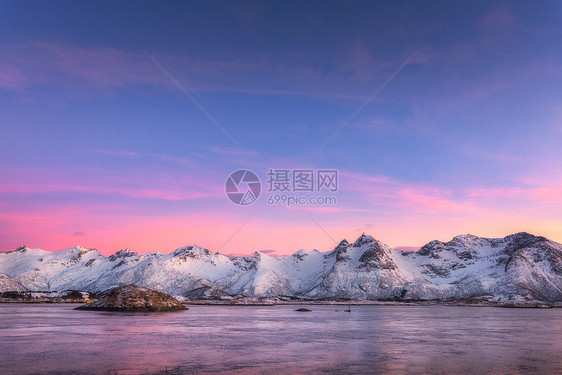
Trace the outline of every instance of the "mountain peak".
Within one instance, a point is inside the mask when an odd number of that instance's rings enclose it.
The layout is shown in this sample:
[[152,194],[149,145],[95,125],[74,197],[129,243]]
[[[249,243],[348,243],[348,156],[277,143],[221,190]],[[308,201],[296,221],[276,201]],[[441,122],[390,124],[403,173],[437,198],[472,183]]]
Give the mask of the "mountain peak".
[[137,256],[138,254],[130,249],[124,249],[118,251],[114,254],[109,257],[110,262],[111,261],[115,261],[114,260],[128,257]]
[[89,248],[87,248],[79,245],[75,245],[75,246],[61,250],[59,251],[65,253],[65,252],[74,253],[86,253],[97,249]]
[[341,240],[339,244],[336,246],[335,250],[339,250],[347,247],[348,245],[349,247],[349,243],[346,239],[342,239],[344,240]]
[[55,253],[57,253],[62,254],[69,257],[74,260],[78,260],[89,253],[93,252],[99,254],[95,248],[86,248],[79,245],[77,245],[72,247],[61,250]]
[[538,240],[543,241],[548,240],[544,237],[540,236],[536,236],[527,232],[519,232],[514,234],[506,236],[505,239],[515,240],[519,241],[524,240]]
[[186,246],[178,248],[172,252],[172,256],[175,257],[180,256],[188,252],[193,249],[193,246]]
[[458,240],[469,241],[473,240],[480,239],[480,237],[470,234],[461,234],[456,236],[455,236],[452,241]]
[[[29,290],[57,290],[72,289],[98,292],[107,290],[117,285],[133,283],[149,287],[153,285],[172,295],[185,295],[196,288],[208,287],[222,290],[229,295],[244,295],[255,297],[289,296],[315,298],[392,299],[458,299],[493,296],[493,301],[503,301],[515,298],[537,299],[547,301],[562,301],[562,245],[527,233],[518,233],[502,238],[482,238],[471,235],[461,235],[448,242],[432,241],[414,253],[397,252],[365,233],[351,245],[343,239],[335,250],[323,253],[301,250],[291,256],[270,256],[268,251],[255,253],[253,257],[237,257],[231,261],[222,255],[197,246],[186,246],[168,254],[156,252],[137,255],[129,249],[121,250],[108,258],[94,250],[76,247],[53,253],[37,249],[20,248],[16,253],[7,255],[0,253],[0,272],[12,277]],[[7,277],[3,277],[0,287],[17,288]]]
[[375,241],[375,240],[372,236],[368,235],[365,233],[364,233],[353,243],[353,247],[359,247],[364,245]]
[[482,241],[484,241],[488,240],[471,234],[462,234],[454,237],[449,243],[457,245],[462,247],[471,246],[476,244]]
[[211,251],[207,249],[197,245],[193,245],[195,246],[187,246],[176,249],[172,254],[172,257],[186,256],[193,257],[207,256],[211,255]]
[[30,249],[27,246],[23,245],[16,248],[17,249],[3,251],[2,253],[4,254],[8,254],[17,252],[21,252],[24,253]]
[[271,258],[271,256],[266,253],[260,251],[256,251],[253,256],[252,258],[260,259],[265,258]]

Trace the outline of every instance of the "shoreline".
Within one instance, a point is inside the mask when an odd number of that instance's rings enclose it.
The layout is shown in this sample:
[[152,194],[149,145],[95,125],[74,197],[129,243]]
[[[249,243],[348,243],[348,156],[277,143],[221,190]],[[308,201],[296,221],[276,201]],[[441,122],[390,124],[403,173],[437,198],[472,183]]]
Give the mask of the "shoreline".
[[554,308],[562,308],[562,302],[558,302],[550,303],[537,301],[516,303],[512,302],[485,302],[463,301],[405,301],[401,302],[395,301],[377,301],[373,300],[355,301],[283,301],[259,302],[239,303],[228,301],[202,300],[185,301],[184,305],[202,305],[225,306],[271,306],[282,305],[295,306],[299,305],[310,306],[398,306],[402,307],[409,306],[447,306],[470,307],[491,307],[514,308],[539,308],[543,309]]
[[[399,307],[416,306],[443,306],[466,307],[489,307],[512,308],[530,308],[539,309],[562,308],[562,302],[542,302],[538,301],[520,302],[512,302],[454,301],[380,301],[373,300],[347,301],[326,300],[322,301],[255,301],[247,302],[241,301],[235,302],[231,301],[211,300],[193,300],[181,302],[187,306],[214,306],[251,307],[294,306],[381,306],[395,306]],[[52,305],[56,304],[67,305],[83,305],[83,302],[37,301],[7,301],[3,300],[0,304],[25,304],[32,305],[47,304]]]

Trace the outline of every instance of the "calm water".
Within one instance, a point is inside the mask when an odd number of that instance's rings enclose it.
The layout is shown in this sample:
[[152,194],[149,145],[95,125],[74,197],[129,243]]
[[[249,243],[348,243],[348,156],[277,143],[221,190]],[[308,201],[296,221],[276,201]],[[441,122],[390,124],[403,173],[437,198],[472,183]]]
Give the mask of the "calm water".
[[253,307],[191,306],[189,311],[157,314],[130,314],[74,311],[72,305],[36,305],[0,304],[0,374],[45,374],[76,373],[107,374],[109,370],[118,370],[118,374],[159,373],[167,367],[170,374],[215,373],[345,373],[535,373],[562,374],[562,309],[510,309],[477,307],[413,306],[355,306],[352,313],[344,313],[341,306],[312,306],[309,313],[295,312],[296,306]]

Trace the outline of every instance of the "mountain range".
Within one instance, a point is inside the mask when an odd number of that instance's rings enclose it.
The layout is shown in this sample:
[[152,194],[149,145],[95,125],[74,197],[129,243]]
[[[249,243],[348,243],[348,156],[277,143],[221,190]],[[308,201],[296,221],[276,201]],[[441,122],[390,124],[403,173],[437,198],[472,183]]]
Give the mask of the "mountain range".
[[104,256],[96,250],[78,246],[54,252],[20,247],[14,250],[0,252],[0,291],[17,290],[51,291],[72,289],[99,293],[120,285],[133,284],[157,290],[168,294],[190,298],[225,298],[236,295],[260,298],[289,297],[312,299],[395,300],[403,301],[480,299],[494,302],[517,301],[562,301],[562,245],[546,238],[524,233],[518,233],[502,238],[483,238],[471,235],[458,235],[448,242],[431,241],[416,251],[405,251],[391,248],[365,233],[352,243],[342,240],[332,251],[301,250],[289,256],[272,256],[259,252],[250,257],[229,257],[198,246],[182,247],[168,254],[157,252],[138,254],[130,250],[121,250],[110,256]]

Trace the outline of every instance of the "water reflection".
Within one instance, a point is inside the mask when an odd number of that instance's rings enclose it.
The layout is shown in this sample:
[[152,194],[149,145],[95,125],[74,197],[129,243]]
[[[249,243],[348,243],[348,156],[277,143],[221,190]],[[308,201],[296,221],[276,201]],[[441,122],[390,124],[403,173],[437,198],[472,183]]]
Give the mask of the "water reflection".
[[342,306],[314,306],[309,313],[295,312],[296,306],[253,307],[191,306],[189,311],[159,314],[128,314],[75,311],[68,305],[28,305],[4,304],[0,307],[0,361],[2,374],[36,373],[41,374],[78,372],[103,375],[110,369],[118,369],[120,374],[157,373],[167,366],[178,373],[196,370],[200,373],[318,373],[327,372],[350,373],[464,373],[468,372],[521,373],[529,372],[561,373],[562,365],[559,356],[562,351],[562,309],[536,310],[426,306],[361,306],[352,308],[353,313],[344,313]]

